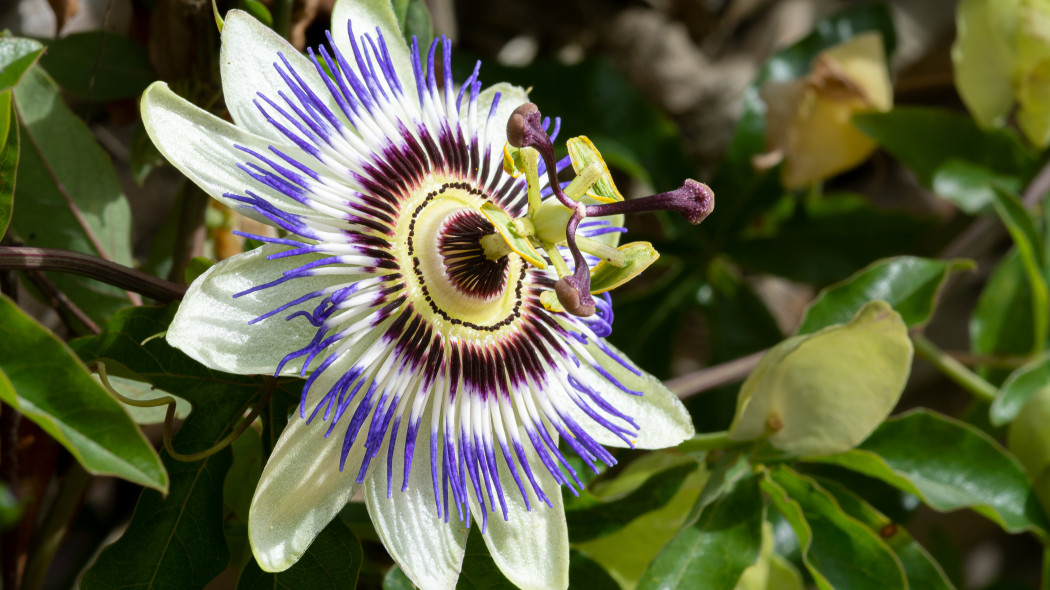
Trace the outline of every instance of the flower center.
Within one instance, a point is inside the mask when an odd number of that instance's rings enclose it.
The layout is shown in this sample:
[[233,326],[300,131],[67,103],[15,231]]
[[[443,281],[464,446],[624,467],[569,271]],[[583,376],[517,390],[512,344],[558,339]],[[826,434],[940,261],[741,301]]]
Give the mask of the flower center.
[[495,228],[489,220],[475,210],[463,209],[447,216],[440,232],[439,250],[444,262],[448,278],[453,285],[467,295],[487,300],[498,296],[505,286],[509,261],[507,256],[502,256],[495,260],[490,260],[481,245],[481,238],[495,232]]
[[518,317],[522,301],[521,295],[525,266],[520,257],[512,253],[494,260],[488,259],[480,243],[481,238],[494,232],[494,227],[479,210],[488,200],[486,194],[467,182],[434,180],[417,190],[405,210],[407,214],[398,227],[403,246],[398,253],[402,267],[413,269],[409,279],[409,293],[418,302],[413,306],[424,313],[437,328],[448,333],[464,330],[491,333],[507,326]]

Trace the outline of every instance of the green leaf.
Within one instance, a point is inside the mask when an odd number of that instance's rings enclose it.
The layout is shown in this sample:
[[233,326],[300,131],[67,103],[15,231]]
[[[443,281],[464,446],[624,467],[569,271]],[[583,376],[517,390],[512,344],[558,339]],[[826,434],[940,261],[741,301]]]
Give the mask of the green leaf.
[[587,555],[576,550],[570,550],[569,579],[571,588],[583,590],[618,590],[620,586],[600,564],[591,559]]
[[995,192],[995,209],[1009,231],[1020,257],[1027,276],[1031,293],[1033,325],[1033,352],[1041,352],[1045,346],[1047,333],[1050,328],[1050,293],[1043,271],[1046,266],[1042,239],[1035,226],[1034,220],[1017,197],[998,188]]
[[22,511],[22,504],[14,495],[5,483],[0,483],[0,532],[8,530],[19,521]]
[[882,301],[873,301],[861,308],[847,324],[831,326],[816,333],[791,338],[778,345],[765,355],[741,387],[736,414],[728,433],[730,440],[751,440],[764,437],[776,448],[791,454],[827,454],[840,452],[856,446],[869,435],[896,405],[910,372],[913,349],[906,327],[899,314]]
[[[22,149],[19,157],[15,198],[20,204],[14,213],[10,226],[28,246],[68,249],[99,256],[127,266],[132,266],[130,239],[131,227],[130,209],[111,161],[95,140],[87,126],[64,105],[53,81],[39,68],[32,68],[15,90],[15,103],[22,129]],[[121,290],[87,279],[70,275],[56,274],[51,277],[58,287],[96,321],[103,321],[118,309],[129,304],[128,295]]]
[[90,474],[116,476],[141,485],[164,491],[168,490],[168,477],[155,451],[118,403],[95,381],[69,348],[53,334],[24,313],[7,296],[0,296],[0,398],[38,425],[68,450]]
[[255,18],[268,27],[273,28],[273,17],[270,11],[265,4],[257,0],[245,0],[244,5],[245,10]]
[[902,565],[893,552],[880,537],[862,523],[843,512],[832,495],[810,478],[801,475],[783,466],[778,466],[767,472],[761,486],[773,503],[790,523],[798,538],[804,562],[819,588],[825,590],[840,588],[853,590],[897,588],[908,588]]
[[998,523],[1008,532],[1033,531],[1043,534],[1047,529],[1047,523],[1023,469],[998,443],[973,426],[926,410],[915,410],[886,421],[857,449],[835,455],[804,458],[808,461],[834,464],[874,477],[917,496],[926,504],[938,511],[950,511],[962,508],[970,508]]
[[[1030,353],[1033,348],[1032,313],[1033,309],[1027,274],[1018,251],[1014,248],[996,266],[981,293],[969,324],[972,351],[978,354],[1001,355],[1021,355]],[[1007,372],[1002,370],[980,370],[981,375],[997,383],[1007,376]]]
[[765,507],[759,487],[759,476],[751,474],[738,480],[704,508],[696,522],[682,529],[656,557],[637,585],[640,590],[655,588],[694,588],[697,580],[704,580],[705,588],[732,590],[737,584],[743,572],[758,559],[762,538],[762,525],[765,515]]
[[566,517],[571,542],[578,543],[601,537],[615,532],[643,514],[657,509],[665,505],[676,495],[684,480],[700,467],[694,462],[690,461],[685,464],[679,465],[655,474],[635,490],[623,497],[611,502],[600,502],[583,509],[569,510],[567,505]]
[[1010,451],[1022,464],[1035,482],[1037,493],[1048,491],[1038,489],[1041,483],[1040,478],[1050,467],[1050,431],[1046,427],[1050,419],[1050,387],[1044,387],[1030,396],[1017,417],[1010,425],[1007,434],[1007,446]]
[[[223,530],[223,490],[225,477],[232,463],[229,447],[197,462],[179,462],[164,454],[164,460],[171,477],[171,492],[165,497],[153,492],[143,493],[123,537],[103,551],[81,581],[84,590],[122,588],[182,589],[203,587],[229,564],[230,556]],[[269,388],[275,398],[282,395],[300,397],[302,381],[226,374],[206,368],[158,338],[149,338],[167,329],[177,306],[165,307],[138,307],[120,311],[98,336],[74,340],[71,345],[85,361],[118,359],[120,364],[157,387],[188,400],[194,407],[174,438],[173,447],[182,454],[203,451],[227,435],[254,400]]]
[[470,530],[465,551],[461,572],[456,588],[460,590],[516,590],[517,586],[511,583],[501,572],[490,555],[487,547],[481,535],[479,527],[474,526]]
[[825,195],[820,200],[808,200],[795,207],[789,217],[777,226],[759,235],[728,244],[725,253],[749,269],[817,285],[824,285],[839,281],[878,259],[908,252],[930,228],[929,223],[903,213],[876,209],[866,198],[851,194]]
[[824,289],[807,308],[797,334],[807,334],[834,324],[846,323],[865,303],[876,300],[886,301],[899,313],[909,328],[925,325],[932,314],[941,290],[949,274],[953,271],[974,269],[973,261],[959,260],[947,261],[906,256],[901,256],[876,262],[845,280]]
[[392,0],[393,9],[405,41],[411,46],[414,36],[418,38],[420,48],[428,47],[433,35],[433,29],[430,14],[424,0]]
[[0,143],[0,237],[4,236],[10,222],[13,210],[15,188],[20,145],[20,134],[18,125],[13,123],[13,107],[11,103],[11,91],[0,92],[0,115],[8,120],[7,128]]
[[838,482],[820,479],[818,484],[832,495],[843,512],[864,524],[875,533],[879,535],[895,554],[902,564],[910,588],[929,590],[945,589],[950,590],[955,588],[942,569],[924,547],[915,540],[906,529],[891,520],[855,493]]
[[1014,420],[1030,397],[1037,392],[1050,386],[1050,357],[1045,355],[1013,371],[1003,384],[989,409],[989,419],[993,426],[1002,426]]
[[398,566],[394,565],[387,572],[384,576],[382,584],[383,590],[415,590],[415,586]]
[[[606,570],[622,587],[633,588],[658,553],[679,531],[708,479],[708,472],[704,469],[697,469],[685,478],[674,497],[660,508],[643,514],[613,533],[575,546],[603,566]],[[570,580],[574,588],[580,583],[570,564]],[[623,475],[627,476],[633,465],[645,460],[644,457],[629,464]],[[620,485],[611,485],[601,491],[612,491]],[[742,471],[747,472],[746,461],[740,461],[746,466]],[[623,483],[613,479],[612,484]]]
[[138,97],[157,77],[152,68],[146,47],[126,37],[106,31],[89,31],[70,34],[49,43],[40,63],[61,87],[83,98],[101,101]]
[[[191,404],[182,398],[158,389],[142,379],[136,377],[133,373],[113,363],[106,363],[110,385],[122,396],[136,400],[153,400],[166,396],[171,396],[176,402],[175,418],[179,420],[185,419],[191,411]],[[167,405],[144,407],[122,404],[123,408],[136,423],[142,425],[164,423],[167,411]],[[95,379],[101,381],[97,375],[93,375]]]
[[6,37],[0,37],[0,93],[15,87],[19,82],[26,71],[33,66],[44,50],[44,46],[38,41],[24,38]]
[[1021,189],[1020,180],[1017,176],[999,175],[986,168],[965,160],[950,158],[936,168],[932,181],[932,191],[954,204],[967,214],[976,215],[991,211],[995,200],[994,187],[1001,186],[1015,192]]
[[242,572],[236,590],[272,590],[281,589],[340,590],[354,587],[363,562],[362,546],[342,521],[336,518],[319,534],[305,554],[290,569],[277,573],[263,572],[254,561],[250,561]]
[[1024,176],[1034,165],[1033,156],[1015,135],[1005,130],[985,131],[980,129],[970,117],[939,109],[916,107],[899,107],[885,113],[868,113],[855,116],[853,121],[856,126],[876,140],[880,145],[912,170],[924,186],[931,187],[936,170],[950,160],[964,160],[999,174]]

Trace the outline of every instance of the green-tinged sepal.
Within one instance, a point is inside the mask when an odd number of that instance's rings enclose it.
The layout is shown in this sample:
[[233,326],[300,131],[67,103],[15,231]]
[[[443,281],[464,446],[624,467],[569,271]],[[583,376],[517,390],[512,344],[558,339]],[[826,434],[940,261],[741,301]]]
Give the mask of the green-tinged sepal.
[[600,153],[590,140],[585,135],[568,139],[566,143],[574,170],[578,175],[586,167],[594,162],[600,164],[600,174],[597,180],[591,185],[586,194],[601,203],[610,203],[624,200],[624,198],[615,186],[611,174]]
[[612,262],[602,261],[591,270],[591,294],[597,294],[617,288],[636,277],[659,258],[659,254],[649,242],[633,242],[619,247],[618,250],[624,254],[624,266],[618,266]]
[[792,454],[821,455],[846,451],[861,443],[888,415],[900,397],[910,371],[913,347],[901,316],[883,301],[873,301],[864,306],[848,324],[831,326],[813,334],[791,338],[774,347],[762,360],[742,386],[735,418],[728,432],[731,440],[749,440],[766,436],[774,447]]

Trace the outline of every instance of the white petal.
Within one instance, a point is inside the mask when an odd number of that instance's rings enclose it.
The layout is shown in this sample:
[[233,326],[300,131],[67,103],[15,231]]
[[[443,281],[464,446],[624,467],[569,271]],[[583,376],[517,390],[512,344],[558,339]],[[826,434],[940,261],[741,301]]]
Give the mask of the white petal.
[[[270,221],[243,204],[224,197],[225,192],[244,195],[247,188],[262,196],[271,198],[273,190],[253,180],[236,165],[248,161],[250,156],[233,146],[239,145],[266,155],[272,142],[242,129],[202,110],[173,93],[165,83],[158,82],[151,85],[143,94],[141,110],[145,129],[158,149],[171,163],[211,196],[251,218],[273,225]],[[311,210],[288,199],[281,198],[280,204],[281,209],[297,214],[308,214]],[[282,152],[307,163],[313,159],[294,147],[281,146]]]
[[248,131],[287,144],[285,136],[265,119],[254,103],[260,93],[283,106],[279,91],[293,99],[294,95],[275,68],[275,62],[288,72],[278,54],[282,54],[291,66],[323,102],[335,113],[339,112],[327,88],[317,73],[314,64],[280,36],[244,11],[232,10],[227,13],[221,36],[220,71],[226,105],[234,121]]
[[404,39],[390,0],[339,0],[335,5],[332,16],[332,34],[337,46],[349,63],[357,69],[353,51],[349,42],[348,23],[352,23],[354,34],[359,40],[362,35],[368,34],[377,44],[376,33],[377,26],[382,35],[402,86],[408,96],[415,96],[415,80],[408,47]]
[[501,483],[505,493],[509,518],[505,522],[499,512],[490,513],[484,538],[493,559],[503,574],[513,583],[524,590],[562,590],[568,587],[569,543],[562,495],[558,485],[543,466],[532,447],[526,447],[529,461],[543,488],[554,492],[547,495],[552,501],[552,508],[538,501],[527,481],[525,488],[530,497],[531,510],[527,510],[514,480],[510,477],[500,453],[496,451],[501,467]]
[[[588,344],[587,349],[606,371],[630,390],[643,392],[640,396],[624,392],[588,366],[582,367],[594,377],[587,381],[605,400],[622,413],[634,419],[641,429],[638,435],[632,442],[637,449],[656,449],[674,446],[693,436],[695,432],[691,417],[681,401],[656,378],[636,367],[626,355],[605,341],[607,348],[641,374],[637,375],[601,351],[595,344]],[[627,446],[622,440],[595,422],[573,404],[567,404],[573,416],[597,442],[606,446],[623,447]]]
[[358,444],[350,449],[344,471],[339,471],[341,446],[345,429],[338,425],[327,439],[324,435],[329,425],[318,417],[309,425],[295,412],[279,439],[264,469],[252,501],[249,518],[249,539],[257,562],[264,571],[276,572],[285,570],[299,559],[317,536],[347,503],[360,486],[354,482],[365,446]]
[[[235,299],[234,294],[279,277],[286,270],[300,266],[317,257],[297,256],[267,260],[266,256],[288,248],[284,246],[269,244],[218,263],[209,269],[190,286],[166,335],[169,343],[210,368],[237,374],[272,374],[284,356],[308,344],[318,331],[303,317],[284,320],[289,314],[301,309],[312,309],[320,302],[320,298],[299,305],[254,324],[248,324],[255,318],[311,292],[345,280],[345,277],[322,276],[297,278]],[[297,372],[301,366],[296,361],[285,366],[284,373]]]
[[[486,133],[480,142],[483,151],[486,145],[492,147],[492,161],[502,167],[503,148],[507,140],[506,133],[506,126],[512,112],[519,106],[530,101],[524,88],[507,83],[501,82],[485,89],[478,96],[477,113],[479,129],[484,128]],[[497,109],[490,120],[488,116],[496,93],[500,94]],[[489,126],[484,127],[487,121]]]
[[[378,454],[379,465],[365,481],[364,494],[370,516],[378,534],[388,552],[414,584],[423,590],[455,589],[462,564],[468,532],[464,525],[453,517],[447,524],[437,516],[430,470],[430,436],[429,427],[431,413],[429,409],[422,416],[420,430],[416,441],[414,458],[407,490],[402,492],[399,485],[403,468],[403,452],[400,445],[395,451],[393,459],[394,486],[390,498],[387,497],[387,468],[385,451]],[[408,424],[402,424],[402,432]]]

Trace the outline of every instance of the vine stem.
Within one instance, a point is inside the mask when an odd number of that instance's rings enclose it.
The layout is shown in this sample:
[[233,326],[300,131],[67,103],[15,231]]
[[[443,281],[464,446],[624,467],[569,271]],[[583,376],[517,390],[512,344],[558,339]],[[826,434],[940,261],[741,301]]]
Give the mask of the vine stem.
[[29,554],[25,569],[21,587],[22,590],[36,590],[42,586],[54,555],[81,505],[84,493],[92,477],[78,462],[74,461],[59,487],[58,494],[48,513],[38,534],[38,540]]
[[665,386],[682,399],[687,398],[717,387],[742,380],[749,374],[768,351],[767,349],[721,364],[705,368],[689,374],[673,378],[664,382]]
[[679,451],[686,452],[700,452],[723,449],[739,444],[739,441],[734,441],[730,440],[728,431],[721,431],[717,432],[697,434],[690,439],[681,443],[677,447]]
[[104,283],[145,295],[162,302],[167,302],[181,299],[188,287],[169,281],[163,280],[143,272],[94,256],[66,250],[43,248],[4,246],[0,248],[0,269],[54,271],[71,273],[100,281]]
[[932,364],[947,377],[983,401],[991,402],[996,396],[998,389],[970,370],[960,362],[944,351],[923,335],[919,334],[911,336],[917,354]]

